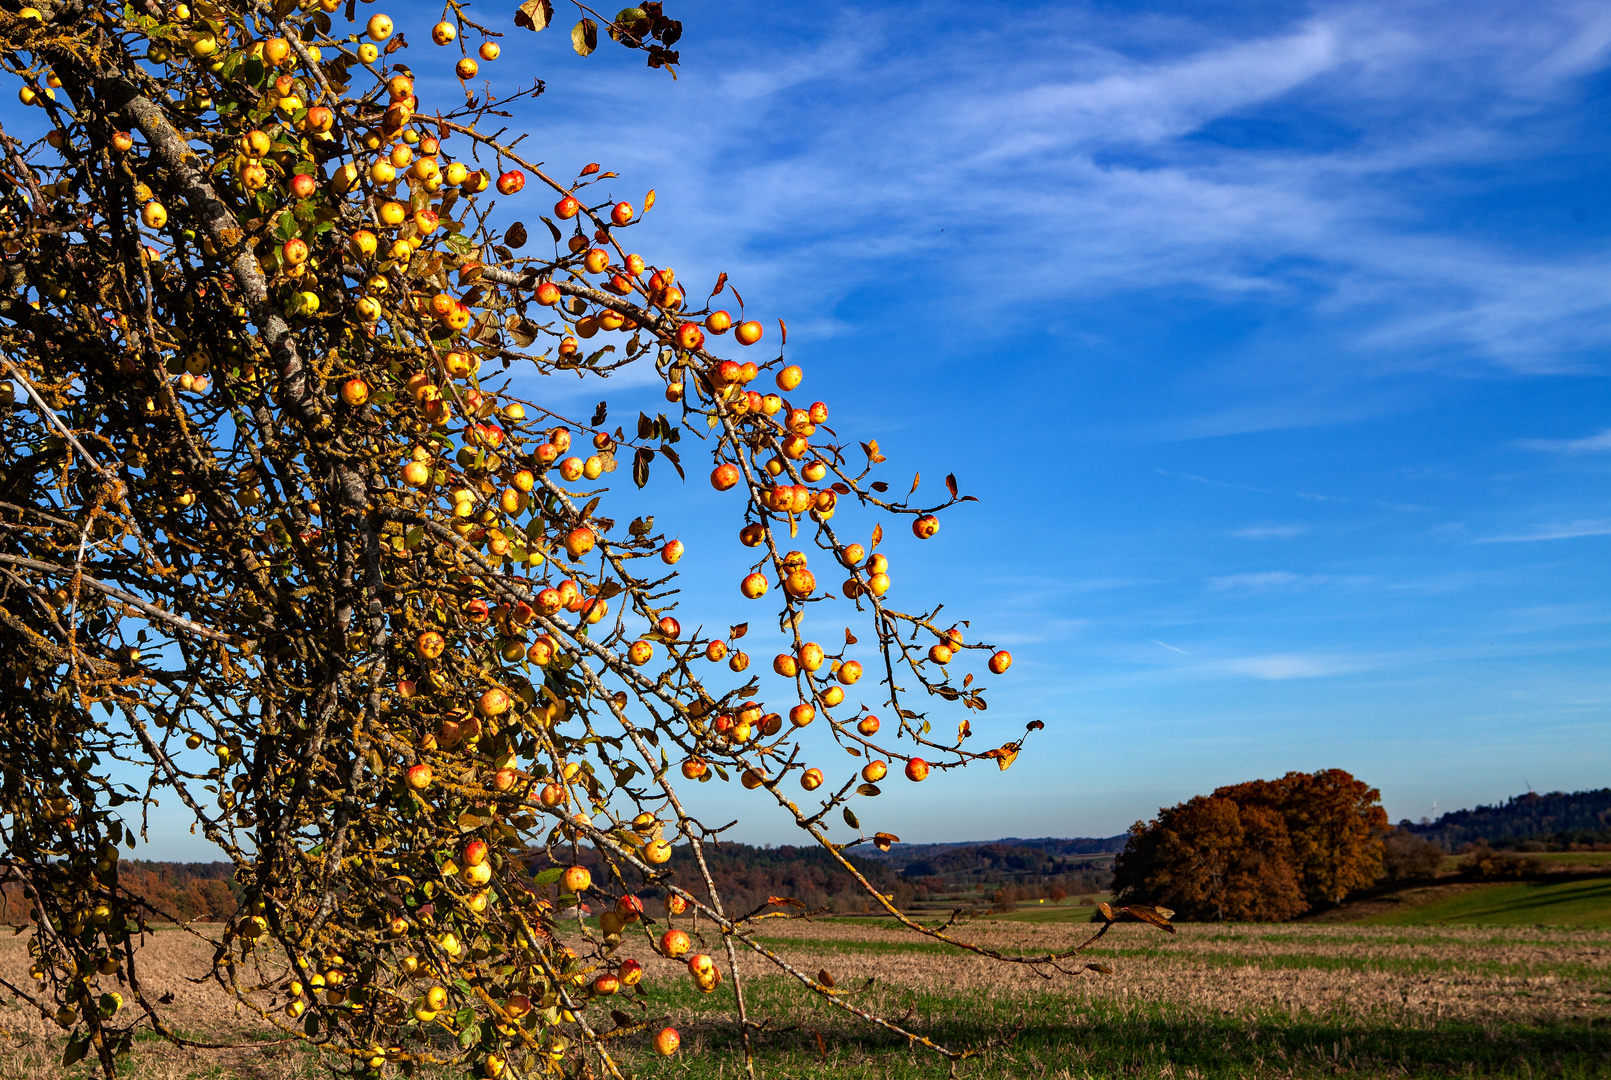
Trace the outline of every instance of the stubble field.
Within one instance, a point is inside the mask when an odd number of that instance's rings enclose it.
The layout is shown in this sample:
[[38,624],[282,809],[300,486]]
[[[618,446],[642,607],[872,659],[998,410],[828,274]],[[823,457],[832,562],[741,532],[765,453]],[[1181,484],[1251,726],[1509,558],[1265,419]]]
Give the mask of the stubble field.
[[[1603,1077],[1611,1073],[1611,931],[1531,927],[1297,926],[1183,926],[1172,936],[1137,925],[1118,926],[1089,957],[1113,965],[1114,975],[1043,978],[1023,966],[1001,965],[901,935],[884,923],[773,923],[765,940],[810,972],[827,969],[848,1001],[903,1020],[908,1027],[953,1048],[986,1048],[957,1068],[964,1077],[1140,1078],[1417,1077]],[[236,1044],[229,1050],[182,1050],[151,1039],[138,1043],[132,1075],[142,1080],[224,1077],[276,1080],[323,1075],[316,1053],[285,1043],[214,989],[184,979],[208,970],[210,952],[202,941],[165,930],[146,946],[146,977],[154,993],[173,992],[179,1031],[202,1040]],[[800,991],[754,960],[744,962],[759,1063],[768,1077],[915,1078],[948,1076],[947,1063]],[[713,996],[698,995],[680,966],[627,946],[648,967],[646,1016],[665,1017],[684,1033],[683,1052],[671,1062],[627,1049],[623,1064],[641,1076],[732,1077],[742,1075],[727,983]],[[0,1078],[42,1080],[88,1075],[84,1065],[60,1069],[61,1034],[35,1013],[9,999],[0,1009]],[[977,922],[966,933],[1002,951],[1039,952],[1062,948],[1090,929],[1086,923]],[[0,977],[25,979],[23,937],[0,942]]]

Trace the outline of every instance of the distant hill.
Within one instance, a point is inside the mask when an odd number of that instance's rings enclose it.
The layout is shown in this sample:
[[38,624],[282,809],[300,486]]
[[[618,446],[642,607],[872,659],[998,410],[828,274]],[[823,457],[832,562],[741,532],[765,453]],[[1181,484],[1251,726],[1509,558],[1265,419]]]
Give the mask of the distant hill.
[[1400,826],[1455,853],[1468,845],[1483,844],[1496,848],[1517,847],[1563,848],[1573,844],[1601,844],[1611,842],[1611,787],[1578,792],[1529,793],[1511,798],[1500,804],[1450,812],[1429,823],[1402,822]]
[[1111,837],[1043,838],[1027,839],[1012,837],[986,841],[970,841],[922,844],[894,843],[889,852],[880,852],[875,849],[857,850],[860,857],[889,863],[899,869],[914,861],[931,860],[938,856],[970,848],[1018,848],[1035,849],[1053,857],[1086,856],[1113,854],[1123,850],[1127,839],[1126,833]]
[[[127,859],[120,863],[117,874],[120,887],[146,902],[157,918],[178,921],[225,921],[237,911],[240,893],[234,881],[234,867],[228,862],[198,863],[180,863]],[[13,883],[0,888],[0,926],[27,923],[30,904],[25,902],[19,885]]]

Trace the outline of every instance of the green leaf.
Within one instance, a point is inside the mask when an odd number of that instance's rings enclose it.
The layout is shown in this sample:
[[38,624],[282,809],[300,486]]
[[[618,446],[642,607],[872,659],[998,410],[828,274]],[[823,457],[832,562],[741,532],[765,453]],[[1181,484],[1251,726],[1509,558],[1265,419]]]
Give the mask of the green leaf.
[[558,881],[564,874],[564,868],[554,867],[543,870],[534,876],[533,881],[536,886],[540,887],[552,884]]
[[64,1068],[72,1065],[83,1059],[87,1054],[90,1044],[90,1037],[86,1036],[82,1038],[70,1041],[65,1049],[61,1064]]
[[598,41],[598,31],[597,24],[590,19],[582,18],[573,29],[571,35],[573,47],[579,55],[586,57],[596,50]]
[[843,811],[844,818],[847,824],[851,827],[860,830],[859,820],[849,807],[845,807]]

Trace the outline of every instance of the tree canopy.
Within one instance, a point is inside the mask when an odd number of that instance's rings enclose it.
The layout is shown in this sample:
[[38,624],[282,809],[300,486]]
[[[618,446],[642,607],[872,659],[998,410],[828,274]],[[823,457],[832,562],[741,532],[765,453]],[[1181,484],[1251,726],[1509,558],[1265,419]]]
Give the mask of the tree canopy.
[[1255,781],[1223,787],[1161,811],[1155,821],[1135,824],[1115,866],[1115,891],[1127,899],[1165,906],[1190,919],[1283,922],[1319,905],[1337,905],[1352,891],[1369,886],[1383,875],[1383,839],[1388,827],[1379,792],[1340,769],[1312,773],[1290,772],[1276,781]]
[[[747,949],[822,999],[954,1058],[962,1053],[868,1013],[754,940],[760,916],[800,912],[783,897],[750,912],[725,904],[703,853],[719,832],[687,813],[676,783],[732,783],[736,816],[773,808],[902,926],[965,950],[1068,971],[1059,956],[1007,957],[906,918],[829,837],[830,820],[881,846],[861,825],[892,768],[913,782],[979,761],[1007,769],[1023,738],[979,746],[970,721],[987,707],[980,678],[1004,675],[1012,661],[938,609],[901,610],[885,527],[927,542],[962,496],[954,479],[931,501],[889,494],[877,441],[842,438],[785,354],[787,327],[754,317],[724,273],[705,297],[631,240],[656,201],[595,162],[567,177],[542,169],[501,119],[542,84],[504,93],[490,86],[503,34],[455,2],[423,33],[339,0],[198,0],[194,3],[68,1],[33,8],[0,1],[0,67],[25,110],[0,124],[0,399],[0,871],[29,897],[36,985],[12,988],[71,1032],[67,1062],[92,1054],[110,1077],[142,1025],[181,1043],[141,984],[137,943],[158,910],[118,870],[154,806],[180,807],[233,864],[240,897],[208,974],[272,1024],[324,1047],[359,1075],[447,1062],[487,1077],[618,1071],[619,1048],[641,1031],[670,1054],[678,1033],[659,1027],[634,950],[680,955],[690,942],[668,922],[694,911],[719,943],[689,958],[689,976],[707,993],[726,983],[746,1049],[754,1032],[735,958]],[[634,510],[633,490],[689,473],[732,495],[733,587],[756,604],[756,621],[702,634],[701,595],[681,590],[677,525]],[[664,385],[665,413],[613,416],[608,401],[576,415],[516,394],[513,376],[602,379],[630,364]],[[605,36],[667,69],[683,29],[656,2],[575,24],[570,46],[586,56]],[[763,703],[746,648],[760,648],[791,688],[785,701]],[[452,69],[464,92],[422,101],[426,62]],[[549,0],[526,0],[508,33],[543,30],[555,17]],[[653,883],[666,910],[646,912],[634,892]],[[836,755],[813,766],[807,727]]]

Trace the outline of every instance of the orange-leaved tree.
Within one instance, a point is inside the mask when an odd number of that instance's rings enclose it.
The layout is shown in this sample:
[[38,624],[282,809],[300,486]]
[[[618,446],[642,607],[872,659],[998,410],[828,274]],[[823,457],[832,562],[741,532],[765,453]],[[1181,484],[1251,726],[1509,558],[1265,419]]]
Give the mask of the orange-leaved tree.
[[1384,838],[1388,831],[1379,791],[1339,769],[1312,773],[1290,772],[1276,781],[1255,781],[1222,787],[1161,812],[1155,821],[1132,825],[1127,848],[1115,861],[1115,892],[1129,899],[1163,905],[1195,920],[1284,921],[1319,905],[1339,904],[1350,892],[1373,885],[1383,874]]
[[[681,958],[701,991],[729,988],[749,1069],[756,1022],[740,986],[740,951],[848,1012],[954,1058],[964,1053],[873,1015],[755,940],[758,911],[725,907],[702,854],[715,833],[688,812],[673,781],[734,782],[733,815],[773,804],[910,931],[1004,961],[1060,968],[1076,952],[1011,958],[908,918],[857,873],[827,829],[895,769],[914,781],[982,759],[1009,766],[1023,740],[974,750],[967,720],[942,738],[921,703],[929,694],[970,711],[986,707],[971,664],[1000,676],[1012,659],[929,612],[899,610],[880,540],[887,521],[930,539],[957,489],[934,506],[883,498],[877,442],[840,443],[823,404],[798,397],[804,376],[721,276],[706,301],[627,239],[655,198],[620,199],[596,163],[563,180],[542,171],[487,121],[539,87],[502,97],[477,80],[495,69],[500,37],[454,1],[427,34],[463,83],[463,99],[420,101],[402,33],[381,13],[356,26],[354,0],[68,0],[32,8],[0,0],[0,64],[26,110],[0,127],[0,876],[28,899],[34,985],[8,987],[68,1029],[67,1063],[92,1054],[110,1077],[141,1026],[183,1043],[143,981],[137,946],[157,910],[118,875],[118,857],[160,797],[231,860],[242,904],[225,925],[209,975],[265,1020],[324,1047],[358,1075],[443,1062],[483,1075],[616,1074],[636,1032],[675,1052],[634,953]],[[731,493],[733,524],[746,550],[731,579],[780,629],[773,669],[793,684],[785,703],[760,702],[742,625],[708,638],[692,631],[702,597],[678,590],[679,539],[632,506],[632,493],[660,463]],[[574,417],[511,393],[505,370],[602,378],[629,363],[662,381],[671,412],[613,426],[607,405]],[[676,64],[680,24],[647,2],[603,21],[606,34],[660,68]],[[812,633],[830,611],[861,618],[868,664]],[[811,724],[862,760],[857,771],[812,766],[800,737]],[[552,215],[532,231],[493,214],[492,190]],[[549,0],[526,0],[514,23],[540,31],[554,16]],[[698,914],[720,964],[673,921]],[[884,721],[845,698],[864,675]],[[590,16],[570,36],[585,56],[601,35]]]
[[1228,798],[1199,796],[1177,806],[1161,810],[1157,821],[1132,826],[1126,849],[1115,859],[1115,894],[1147,898],[1188,919],[1200,921],[1285,921],[1307,909],[1291,861],[1292,849],[1287,827],[1280,815],[1260,806],[1241,806]]

